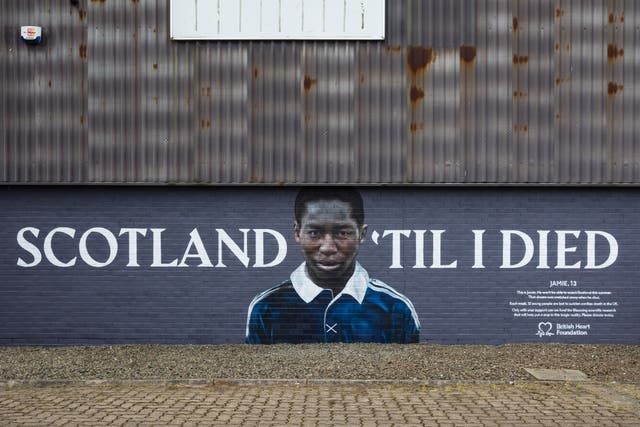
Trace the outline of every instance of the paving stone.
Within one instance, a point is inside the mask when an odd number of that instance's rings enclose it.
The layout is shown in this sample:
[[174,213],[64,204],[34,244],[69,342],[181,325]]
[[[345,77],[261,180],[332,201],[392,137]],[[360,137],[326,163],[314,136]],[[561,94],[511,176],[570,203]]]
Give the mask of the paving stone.
[[531,383],[512,384],[466,384],[454,386],[410,386],[327,384],[290,385],[285,383],[248,385],[216,384],[198,388],[176,385],[135,384],[112,386],[101,385],[25,386],[0,388],[0,426],[29,425],[258,425],[264,426],[289,424],[304,425],[462,425],[493,426],[541,425],[583,426],[590,425],[640,426],[640,385],[627,384],[561,383]]

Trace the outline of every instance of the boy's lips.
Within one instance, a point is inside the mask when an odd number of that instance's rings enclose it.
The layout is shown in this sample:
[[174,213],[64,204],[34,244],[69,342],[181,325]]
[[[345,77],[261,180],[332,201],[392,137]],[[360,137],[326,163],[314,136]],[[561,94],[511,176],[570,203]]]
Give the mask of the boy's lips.
[[342,263],[336,262],[316,262],[316,266],[320,269],[324,271],[333,271],[338,269],[341,267]]

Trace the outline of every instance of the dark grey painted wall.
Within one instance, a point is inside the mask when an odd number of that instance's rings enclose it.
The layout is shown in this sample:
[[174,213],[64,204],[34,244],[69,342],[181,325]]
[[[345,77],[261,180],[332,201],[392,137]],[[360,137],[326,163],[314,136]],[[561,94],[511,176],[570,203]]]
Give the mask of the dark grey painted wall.
[[[284,280],[303,258],[292,237],[294,189],[254,188],[181,188],[13,187],[0,190],[0,344],[207,343],[235,343],[244,341],[247,307],[256,294]],[[640,192],[634,189],[458,189],[362,188],[369,233],[358,258],[371,276],[386,282],[411,299],[422,323],[421,341],[436,343],[580,342],[639,343],[640,297],[638,274]],[[117,236],[118,252],[111,265],[100,268],[88,266],[79,255],[81,235],[91,227],[103,227]],[[152,268],[152,228],[162,228],[162,262],[182,257],[189,242],[189,233],[197,227],[214,268],[198,267],[199,259],[190,258],[188,267]],[[255,229],[272,229],[287,237],[288,248],[285,260],[273,268],[255,268]],[[518,230],[531,236],[536,250],[530,263],[521,268],[503,269],[503,230]],[[611,267],[587,270],[587,230],[598,230],[613,236],[619,251]],[[393,262],[392,236],[382,237],[385,230],[425,230],[424,260],[426,268],[416,268],[415,232],[401,239],[400,268],[390,268]],[[248,229],[248,268],[225,247],[222,254],[225,267],[214,267],[219,262],[217,229],[223,229],[242,247],[242,229]],[[74,267],[54,267],[42,251],[46,235],[57,226],[75,229],[75,238],[57,233],[51,243],[54,254],[64,263],[76,257]],[[557,230],[580,230],[578,238],[567,235],[565,247],[576,247],[575,252],[566,251],[566,265],[581,261],[580,269],[557,268]],[[138,267],[129,267],[129,237],[117,235],[125,227],[147,228],[146,237],[138,237]],[[34,264],[34,257],[17,242],[18,232],[27,226],[39,229],[38,238],[28,232],[23,235],[42,252],[42,261],[33,267],[21,267],[17,263]],[[443,269],[431,268],[433,250],[431,230],[442,230],[442,264],[457,261],[457,268]],[[94,233],[87,241],[88,253],[100,263],[109,257],[106,240]],[[539,268],[538,230],[548,230],[548,269]],[[604,234],[595,237],[595,264],[604,264],[611,251]],[[474,268],[474,230],[484,230],[483,268]],[[524,255],[523,242],[514,236],[511,254],[514,263]],[[276,256],[275,239],[266,236],[265,263]],[[558,335],[558,324],[571,328],[571,335]],[[380,234],[377,246],[372,239],[374,230]]]

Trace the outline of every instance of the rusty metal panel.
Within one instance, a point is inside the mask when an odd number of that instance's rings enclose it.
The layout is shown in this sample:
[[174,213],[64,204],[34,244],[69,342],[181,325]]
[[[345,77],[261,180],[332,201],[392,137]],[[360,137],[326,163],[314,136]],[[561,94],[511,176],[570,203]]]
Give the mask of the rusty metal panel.
[[250,45],[249,120],[250,148],[248,166],[248,181],[252,183],[277,182],[302,182],[306,180],[305,169],[299,166],[303,164],[312,165],[306,156],[302,127],[311,120],[309,114],[302,115],[303,90],[310,91],[313,85],[311,76],[302,76],[300,63],[302,44],[294,44],[287,46],[277,42],[258,42]]
[[352,162],[349,166],[353,182],[366,183],[371,181],[378,182],[403,182],[409,178],[408,146],[401,141],[407,141],[408,129],[401,117],[407,117],[406,69],[405,50],[399,45],[388,46],[367,44],[362,44],[356,52],[356,64],[355,113],[356,117],[354,133],[350,136],[352,151]]
[[[292,184],[307,183],[476,184],[640,184],[640,153],[638,109],[640,6],[636,0],[400,0],[386,2],[385,42],[357,41],[171,41],[169,31],[169,1],[86,0],[47,2],[9,0],[2,3],[0,49],[0,183]],[[45,45],[28,47],[19,40],[19,26],[29,24],[45,27]]]
[[[87,118],[86,111],[87,93],[86,56],[87,52],[86,27],[86,9],[73,7],[69,2],[45,2],[34,0],[8,0],[2,2],[0,52],[0,181],[24,183],[71,182],[82,182],[86,177],[86,156]],[[20,25],[37,25],[43,27],[43,42],[39,45],[29,46],[20,40]]]
[[249,83],[248,62],[248,45],[239,43],[195,43],[173,42],[168,41],[168,8],[153,2],[105,2],[90,3],[89,16],[94,17],[88,37],[90,53],[89,73],[91,77],[89,111],[91,126],[89,138],[93,182],[199,183],[203,182],[226,183],[244,182],[247,178],[248,126],[247,96]]
[[554,16],[556,28],[559,33],[556,60],[558,72],[556,83],[560,87],[556,97],[560,105],[557,141],[559,148],[557,181],[562,182],[576,182],[610,180],[611,174],[606,165],[610,160],[605,148],[610,143],[605,139],[606,119],[604,113],[604,106],[606,98],[604,68],[606,61],[606,42],[603,36],[603,30],[606,26],[607,7],[604,2],[590,0],[585,2],[567,1],[558,2]]

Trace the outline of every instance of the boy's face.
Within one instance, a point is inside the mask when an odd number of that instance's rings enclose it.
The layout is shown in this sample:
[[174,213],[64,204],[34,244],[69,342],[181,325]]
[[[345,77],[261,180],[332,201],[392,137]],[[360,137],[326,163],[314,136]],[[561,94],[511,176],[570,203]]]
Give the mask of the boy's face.
[[366,225],[359,226],[351,214],[351,209],[348,203],[337,200],[320,200],[307,203],[305,212],[301,219],[301,223],[295,223],[294,232],[295,241],[300,245],[307,265],[307,271],[311,278],[318,286],[341,279],[348,280],[355,267],[355,261],[360,244],[364,241],[366,233]]

